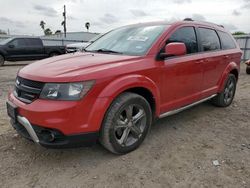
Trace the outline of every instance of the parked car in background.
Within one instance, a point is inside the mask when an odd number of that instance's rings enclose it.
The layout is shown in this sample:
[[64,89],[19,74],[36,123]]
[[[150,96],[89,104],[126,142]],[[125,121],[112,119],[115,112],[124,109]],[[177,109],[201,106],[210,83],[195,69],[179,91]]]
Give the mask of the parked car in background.
[[246,66],[246,73],[249,74],[250,74],[250,60],[249,60],[245,62]]
[[66,45],[66,53],[73,53],[78,51],[82,51],[89,45],[98,39],[103,35],[101,34],[98,35],[93,38],[88,42],[73,43],[71,44]]
[[10,61],[31,60],[37,60],[49,57],[60,55],[65,53],[65,47],[63,46],[44,46],[42,41],[40,38],[30,37],[16,37],[14,38],[10,38],[0,41],[0,66],[4,65],[5,60],[6,61]]
[[240,67],[241,51],[231,34],[222,27],[214,24],[189,20],[174,23],[158,22],[130,25],[119,28],[108,33],[87,47],[83,53],[79,53],[73,56],[69,54],[39,61],[25,67],[18,72],[14,91],[9,94],[7,105],[8,113],[11,118],[11,124],[21,135],[43,146],[55,148],[93,143],[99,140],[102,145],[111,152],[118,154],[124,154],[135,150],[144,140],[154,119],[161,118],[174,114],[210,99],[215,106],[226,107],[230,105],[234,98]]

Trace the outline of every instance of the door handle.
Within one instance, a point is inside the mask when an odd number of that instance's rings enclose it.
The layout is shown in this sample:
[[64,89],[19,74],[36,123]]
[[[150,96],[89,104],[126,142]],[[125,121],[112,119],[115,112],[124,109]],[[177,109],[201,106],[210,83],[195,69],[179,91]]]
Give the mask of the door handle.
[[230,58],[229,55],[224,55],[224,59],[229,59]]

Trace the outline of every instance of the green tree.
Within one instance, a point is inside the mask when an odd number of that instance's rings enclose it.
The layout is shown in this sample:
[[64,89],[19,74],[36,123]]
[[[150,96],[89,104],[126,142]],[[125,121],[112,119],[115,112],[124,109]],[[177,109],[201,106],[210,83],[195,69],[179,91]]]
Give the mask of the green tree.
[[44,34],[47,35],[52,35],[52,32],[50,28],[48,28],[44,30]]
[[40,22],[40,27],[42,28],[43,32],[45,31],[45,27],[46,23],[42,20]]
[[61,30],[57,30],[56,32],[55,30],[55,34],[61,34],[62,33]]
[[90,24],[91,23],[87,22],[85,23],[85,27],[89,33]]
[[237,31],[233,33],[231,34],[233,35],[246,35],[246,33],[241,31]]
[[6,35],[8,34],[4,31],[0,29],[0,34],[5,35]]

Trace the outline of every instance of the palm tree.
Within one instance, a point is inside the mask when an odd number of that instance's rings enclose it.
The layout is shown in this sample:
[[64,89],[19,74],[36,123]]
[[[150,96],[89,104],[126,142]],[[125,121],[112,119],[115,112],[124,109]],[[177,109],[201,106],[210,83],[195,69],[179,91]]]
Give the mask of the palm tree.
[[44,30],[44,34],[47,35],[52,35],[52,32],[50,28],[48,28]]
[[45,24],[46,24],[43,20],[41,21],[40,22],[40,26],[44,32],[45,28]]
[[88,22],[86,22],[85,25],[85,27],[89,33],[89,31],[90,23]]

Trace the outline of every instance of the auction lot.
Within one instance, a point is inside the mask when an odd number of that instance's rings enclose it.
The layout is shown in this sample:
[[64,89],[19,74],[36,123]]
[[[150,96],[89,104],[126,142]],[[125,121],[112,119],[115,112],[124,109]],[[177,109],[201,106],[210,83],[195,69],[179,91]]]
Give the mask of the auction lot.
[[[242,64],[240,77],[234,102],[229,108],[218,108],[213,106],[208,102],[199,105],[176,115],[159,120],[153,125],[150,133],[142,145],[135,151],[123,156],[117,156],[110,153],[97,144],[92,147],[58,150],[47,149],[32,143],[18,136],[9,123],[9,118],[7,117],[5,104],[7,97],[8,90],[13,87],[16,74],[19,69],[29,62],[8,63],[0,69],[0,179],[0,187],[153,187],[208,187],[223,187],[227,188],[250,187],[250,76],[245,74],[245,65]],[[214,160],[218,160],[219,166],[213,164]]]

